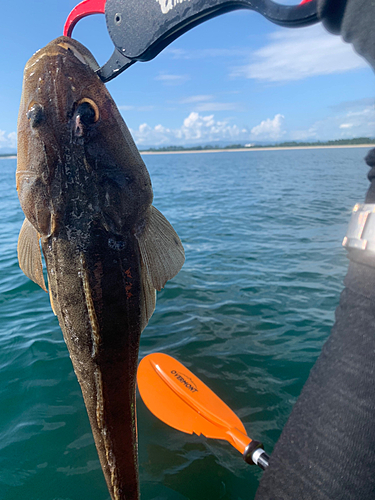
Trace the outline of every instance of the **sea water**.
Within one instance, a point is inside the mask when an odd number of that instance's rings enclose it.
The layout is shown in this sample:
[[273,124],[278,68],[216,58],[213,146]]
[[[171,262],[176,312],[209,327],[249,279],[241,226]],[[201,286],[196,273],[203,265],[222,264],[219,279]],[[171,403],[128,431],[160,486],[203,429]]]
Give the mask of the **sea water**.
[[[262,441],[267,451],[271,452],[331,328],[347,268],[347,259],[341,244],[354,202],[363,201],[368,184],[366,177],[368,169],[363,159],[369,148],[327,149],[148,155],[144,159],[151,175],[155,195],[154,204],[173,224],[185,247],[186,262],[182,270],[158,295],[156,310],[141,338],[140,358],[157,350],[175,357],[197,375],[231,407],[242,420],[250,437]],[[23,275],[18,266],[16,252],[17,238],[23,219],[15,188],[16,159],[0,160],[0,492],[0,500],[108,500],[109,496],[97,456],[81,394],[58,323],[50,308],[48,295]],[[181,433],[166,426],[151,414],[137,395],[141,500],[234,500],[253,499],[262,473],[258,468],[246,464],[239,453],[227,443]]]

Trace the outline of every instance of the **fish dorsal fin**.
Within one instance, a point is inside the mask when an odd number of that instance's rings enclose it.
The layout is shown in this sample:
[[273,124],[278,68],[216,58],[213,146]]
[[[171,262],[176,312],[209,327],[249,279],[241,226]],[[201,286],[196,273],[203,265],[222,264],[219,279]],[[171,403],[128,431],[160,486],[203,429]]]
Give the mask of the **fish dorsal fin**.
[[25,219],[20,231],[17,248],[19,264],[21,269],[27,277],[40,286],[43,290],[47,292],[43,274],[41,251],[39,243],[40,236],[34,227],[28,219]]
[[155,207],[151,206],[143,219],[136,229],[135,234],[139,244],[142,260],[146,267],[151,282],[154,288],[159,291],[163,288],[166,282],[177,274],[181,268],[185,260],[184,249],[178,236],[171,225],[167,220]]
[[141,261],[141,311],[141,331],[143,331],[152,315],[155,309],[156,301],[156,291],[154,287],[148,274],[146,265]]

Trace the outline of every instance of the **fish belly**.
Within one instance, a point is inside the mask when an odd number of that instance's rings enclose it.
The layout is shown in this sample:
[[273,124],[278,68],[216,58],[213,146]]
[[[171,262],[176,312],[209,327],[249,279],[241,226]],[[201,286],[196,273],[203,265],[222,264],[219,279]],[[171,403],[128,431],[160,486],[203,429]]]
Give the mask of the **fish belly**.
[[140,257],[135,239],[130,235],[126,241],[102,235],[93,245],[87,244],[84,252],[73,242],[63,238],[52,238],[41,243],[47,266],[52,305],[58,317],[76,374],[81,387],[102,469],[113,500],[131,500],[139,498],[135,390],[139,343],[141,331],[140,323],[141,311]]

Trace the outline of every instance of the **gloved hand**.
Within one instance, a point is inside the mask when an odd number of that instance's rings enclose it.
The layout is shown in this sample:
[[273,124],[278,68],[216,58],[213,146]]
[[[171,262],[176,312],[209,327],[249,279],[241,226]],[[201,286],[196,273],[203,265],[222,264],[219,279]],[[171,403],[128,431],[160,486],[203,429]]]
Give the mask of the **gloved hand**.
[[340,34],[345,41],[352,44],[355,50],[368,61],[372,68],[375,70],[375,2],[368,0],[318,0],[318,15],[326,29],[333,34]]
[[[296,403],[270,458],[269,465],[263,476],[255,500],[371,500],[375,498],[375,271],[375,255],[371,252],[359,250],[349,250],[350,263],[333,329]],[[375,0],[318,0],[319,15],[326,29],[335,34],[340,34],[346,42],[352,43],[357,52],[375,69]],[[366,203],[375,204],[375,150],[371,150],[365,160],[371,168],[368,177],[371,184],[366,197]]]

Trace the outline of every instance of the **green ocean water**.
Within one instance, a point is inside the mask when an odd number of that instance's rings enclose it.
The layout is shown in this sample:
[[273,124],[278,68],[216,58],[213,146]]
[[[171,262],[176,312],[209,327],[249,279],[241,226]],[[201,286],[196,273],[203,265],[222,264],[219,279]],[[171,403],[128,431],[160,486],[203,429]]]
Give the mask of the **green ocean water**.
[[[203,154],[149,155],[144,157],[152,179],[155,196],[154,204],[171,222],[180,236],[186,251],[186,262],[182,270],[158,296],[156,311],[142,335],[140,357],[155,351],[161,351],[176,357],[218,394],[241,418],[250,436],[263,442],[267,451],[271,452],[331,328],[348,262],[341,244],[354,202],[363,200],[368,183],[366,176],[368,169],[363,160],[368,148],[355,148]],[[16,160],[0,161],[0,483],[0,500],[109,500],[80,391],[57,320],[51,311],[47,294],[27,279],[18,268],[16,252],[17,237],[23,218],[15,189]],[[138,397],[140,479],[142,500],[218,500],[253,499],[262,472],[244,463],[239,453],[226,443],[183,434],[168,427],[151,415]]]

